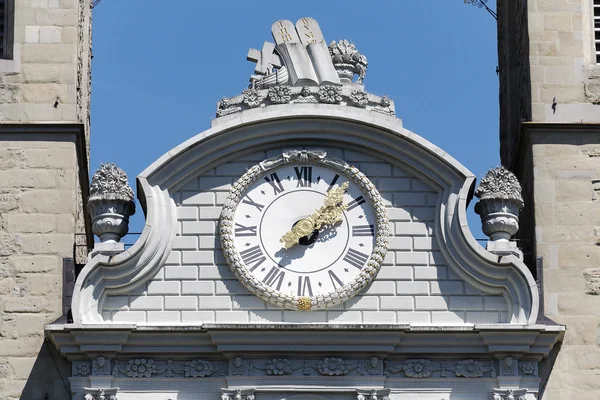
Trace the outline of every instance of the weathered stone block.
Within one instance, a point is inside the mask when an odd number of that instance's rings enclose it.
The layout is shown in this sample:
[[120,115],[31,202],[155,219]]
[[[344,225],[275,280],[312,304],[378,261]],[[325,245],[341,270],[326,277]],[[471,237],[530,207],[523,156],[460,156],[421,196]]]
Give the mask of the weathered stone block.
[[48,214],[42,214],[30,213],[28,214],[10,214],[6,216],[6,228],[7,232],[39,233],[45,233],[52,232],[55,228],[55,219],[54,215]]
[[30,84],[23,84],[21,87],[23,97],[23,101],[33,103],[54,103],[57,99],[62,103],[68,102],[68,97],[67,86],[65,85],[50,83],[34,83]]
[[29,190],[22,193],[19,200],[20,200],[21,210],[25,212],[50,213],[63,214],[74,214],[75,206],[75,193],[71,190],[45,190]]
[[544,13],[544,29],[547,31],[552,31],[569,32],[573,31],[571,16],[569,13]]
[[19,244],[22,250],[26,254],[61,254],[67,256],[72,254],[74,242],[74,238],[72,234],[21,234],[15,237],[15,241]]
[[62,39],[62,28],[57,26],[40,26],[39,29],[40,29],[39,34],[39,39],[40,43],[61,43]]
[[36,360],[36,357],[21,357],[15,358],[11,357],[7,359],[13,371],[13,376],[17,379],[27,379]]
[[[559,244],[559,262],[560,268],[575,268],[580,271],[587,268],[596,267],[600,265],[600,246],[578,246],[571,244]],[[582,286],[581,291],[585,290]]]
[[14,356],[18,357],[36,356],[43,342],[43,337],[31,337],[29,338],[21,338],[17,340],[11,339],[0,338],[0,349],[2,349],[2,357],[8,357]]
[[587,202],[592,200],[592,186],[591,181],[586,179],[587,180],[564,180],[556,181],[556,201],[582,202]]
[[74,63],[76,58],[77,49],[75,44],[23,44],[21,47],[22,62],[61,63]]
[[39,82],[44,83],[58,83],[60,76],[60,66],[52,64],[36,64],[26,63],[28,64],[23,64],[22,69],[23,77],[26,82],[30,82],[35,83]]
[[46,272],[60,269],[58,256],[41,255],[37,256],[20,256],[11,256],[11,263],[16,273],[35,273]]
[[25,26],[25,43],[39,43],[39,27],[37,26]]
[[600,215],[593,206],[591,200],[591,192],[590,195],[590,202],[588,203],[588,207],[582,207],[582,203],[558,202],[554,204],[555,212],[555,224],[558,226],[564,225],[565,226],[583,226],[600,225]]
[[540,98],[543,103],[552,104],[554,97],[558,103],[586,102],[584,91],[583,83],[573,83],[569,84],[544,84],[540,85]]
[[580,293],[562,293],[558,294],[558,307],[560,315],[581,316],[581,315],[594,316],[600,316],[600,296],[593,296],[582,292]]
[[558,323],[566,325],[569,328],[566,330],[564,345],[596,345],[598,338],[598,329],[600,325],[600,317],[596,316],[571,316],[561,315],[553,317],[553,320]]
[[[59,302],[62,296],[62,275],[54,274],[37,274],[28,276],[23,282],[28,294],[35,296],[49,296],[50,301]],[[61,272],[60,270],[55,272]]]
[[4,304],[4,311],[8,313],[37,313],[49,310],[49,299],[45,296],[31,296],[14,298],[5,296],[1,299]]
[[569,292],[580,293],[585,290],[585,281],[582,274],[578,270],[568,269],[561,269],[557,270],[546,270],[544,273],[544,280],[545,290],[548,290],[552,292]]
[[42,10],[38,10],[36,14],[37,20],[38,25],[43,26],[77,26],[78,22],[78,17],[76,9],[46,9]]

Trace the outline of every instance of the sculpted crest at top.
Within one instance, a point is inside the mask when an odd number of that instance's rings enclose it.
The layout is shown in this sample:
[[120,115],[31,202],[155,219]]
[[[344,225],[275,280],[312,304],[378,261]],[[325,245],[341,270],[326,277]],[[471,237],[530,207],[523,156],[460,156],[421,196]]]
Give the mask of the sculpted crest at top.
[[335,104],[358,107],[388,115],[395,116],[394,104],[387,96],[382,97],[367,93],[363,84],[368,64],[366,57],[359,52],[353,44],[346,40],[333,41],[327,45],[317,21],[312,18],[305,17],[298,20],[295,25],[289,20],[279,20],[272,25],[271,30],[275,43],[264,42],[262,49],[250,49],[247,55],[248,60],[256,63],[254,73],[250,78],[250,85],[242,94],[231,98],[225,98],[220,101],[217,108],[217,118],[247,109],[277,104],[298,103],[316,103]]

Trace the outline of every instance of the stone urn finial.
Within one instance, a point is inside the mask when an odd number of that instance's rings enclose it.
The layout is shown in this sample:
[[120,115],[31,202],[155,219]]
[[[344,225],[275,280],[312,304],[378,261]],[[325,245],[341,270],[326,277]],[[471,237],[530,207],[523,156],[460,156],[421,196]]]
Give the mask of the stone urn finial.
[[118,243],[123,236],[128,232],[129,217],[135,213],[135,205],[133,201],[134,195],[133,191],[129,185],[126,173],[122,170],[112,163],[106,163],[101,165],[99,169],[93,175],[90,187],[90,195],[87,206],[87,210],[92,219],[92,232],[99,237],[102,243]]
[[[490,239],[487,249],[493,252],[519,254],[514,243],[510,242],[511,237],[517,233],[519,228],[519,222],[518,215],[524,204],[521,193],[521,187],[515,175],[501,166],[487,172],[474,193],[480,200],[475,206],[475,212],[480,215],[482,223],[482,230]],[[500,251],[492,251],[496,248]]]

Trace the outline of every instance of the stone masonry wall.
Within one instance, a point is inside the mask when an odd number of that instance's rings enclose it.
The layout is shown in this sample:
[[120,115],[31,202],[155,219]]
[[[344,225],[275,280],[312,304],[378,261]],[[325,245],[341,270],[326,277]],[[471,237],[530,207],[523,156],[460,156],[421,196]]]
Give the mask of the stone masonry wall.
[[[75,136],[41,135],[9,133],[0,135],[0,399],[18,398],[23,390],[23,398],[42,399],[47,392],[51,399],[70,398],[66,393],[55,364],[44,345],[44,326],[62,315],[62,261],[64,257],[73,257],[78,172]],[[59,356],[56,362],[61,369],[64,363]]]
[[[80,122],[84,124],[87,150],[87,157],[89,161],[89,122],[91,83],[91,9],[89,0],[15,0],[14,35],[15,47],[13,60],[0,60],[0,121],[11,122],[57,122],[61,121]],[[85,228],[85,217],[83,213],[83,200],[79,199],[77,226],[79,248],[83,249],[77,256],[77,263],[85,263],[87,258]]]
[[438,193],[402,168],[390,165],[372,157],[351,151],[329,150],[329,154],[342,158],[361,169],[376,185],[387,203],[392,236],[384,264],[373,284],[360,295],[328,311],[303,312],[282,310],[265,302],[252,294],[236,279],[222,256],[218,233],[218,219],[232,183],[249,167],[280,151],[269,153],[258,153],[218,167],[189,182],[179,192],[172,194],[177,207],[179,231],[171,254],[166,264],[153,279],[135,293],[107,297],[103,304],[103,316],[106,321],[157,324],[193,324],[205,322],[229,323],[242,322],[296,322],[441,324],[471,322],[476,323],[508,322],[506,301],[500,296],[484,296],[457,276],[446,263],[439,249],[434,231]]
[[[537,122],[600,122],[600,67],[597,63],[593,41],[594,36],[592,0],[528,0],[528,17],[530,48],[532,111],[532,121]],[[555,99],[556,103],[554,111],[552,105]]]
[[77,91],[79,0],[15,0],[15,23],[14,38],[16,44],[13,62],[2,60],[3,64],[12,63],[11,67],[0,68],[0,121],[77,121]]
[[599,398],[600,384],[600,285],[590,286],[594,276],[600,279],[600,131],[585,133],[568,131],[560,132],[558,126],[555,132],[536,133],[532,135],[533,175],[533,187],[535,204],[536,254],[543,257],[545,310],[546,315],[556,322],[567,326],[565,340],[549,380],[544,400],[570,399],[595,400]]

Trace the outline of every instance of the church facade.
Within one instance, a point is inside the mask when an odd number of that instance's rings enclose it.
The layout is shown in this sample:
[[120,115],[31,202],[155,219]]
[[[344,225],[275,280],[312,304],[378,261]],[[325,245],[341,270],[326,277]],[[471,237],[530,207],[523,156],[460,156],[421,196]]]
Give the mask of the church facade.
[[[421,399],[537,399],[547,383],[552,359],[564,337],[565,327],[541,318],[539,289],[522,253],[510,239],[518,231],[518,212],[523,206],[521,188],[514,175],[502,168],[490,171],[476,189],[474,175],[445,152],[402,126],[391,99],[365,91],[367,58],[345,39],[327,44],[315,19],[305,17],[297,21],[277,20],[271,28],[274,42],[249,51],[248,59],[256,63],[250,86],[237,96],[220,101],[211,128],[167,152],[138,176],[138,196],[147,221],[140,239],[128,250],[120,242],[133,209],[133,194],[118,166],[105,165],[92,178],[88,208],[93,222],[92,231],[100,238],[75,283],[71,311],[73,320],[46,325],[46,337],[72,366],[68,383],[74,399],[98,400],[220,398],[224,400],[334,399],[382,400]],[[478,245],[467,228],[466,210],[475,193],[488,241],[487,250]]]

